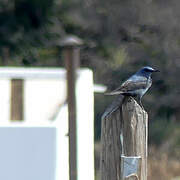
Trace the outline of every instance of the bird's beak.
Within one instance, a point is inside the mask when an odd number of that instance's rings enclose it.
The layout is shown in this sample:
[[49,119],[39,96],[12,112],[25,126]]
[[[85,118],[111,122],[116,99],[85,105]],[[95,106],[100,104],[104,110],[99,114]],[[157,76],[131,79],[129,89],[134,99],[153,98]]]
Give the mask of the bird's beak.
[[160,72],[160,70],[155,69],[154,72]]

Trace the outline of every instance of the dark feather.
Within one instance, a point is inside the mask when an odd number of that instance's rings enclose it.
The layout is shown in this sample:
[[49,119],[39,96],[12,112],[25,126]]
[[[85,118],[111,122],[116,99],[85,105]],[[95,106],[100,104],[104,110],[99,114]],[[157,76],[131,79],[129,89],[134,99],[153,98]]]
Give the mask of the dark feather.
[[115,99],[106,109],[101,118],[102,119],[103,119],[111,114],[117,110],[122,104],[124,97],[123,95],[119,95],[118,98]]
[[128,80],[126,81],[118,88],[109,93],[105,94],[108,95],[112,95],[119,94],[128,93],[130,91],[134,91],[140,89],[145,89],[147,86],[147,80],[137,81]]

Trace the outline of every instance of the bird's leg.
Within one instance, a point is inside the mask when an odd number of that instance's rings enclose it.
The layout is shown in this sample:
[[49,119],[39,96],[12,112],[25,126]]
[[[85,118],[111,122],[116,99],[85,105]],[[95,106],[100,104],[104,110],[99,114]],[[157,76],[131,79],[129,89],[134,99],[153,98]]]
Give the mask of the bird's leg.
[[144,110],[144,108],[142,104],[141,97],[141,96],[138,97],[139,103],[140,105],[143,110]]

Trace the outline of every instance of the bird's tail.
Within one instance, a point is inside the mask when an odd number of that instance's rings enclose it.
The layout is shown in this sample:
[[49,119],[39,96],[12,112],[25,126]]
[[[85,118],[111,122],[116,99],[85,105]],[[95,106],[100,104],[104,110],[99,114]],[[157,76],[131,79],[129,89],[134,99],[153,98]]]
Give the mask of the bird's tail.
[[124,94],[124,92],[120,91],[113,91],[111,92],[103,94],[106,95],[117,95]]
[[106,109],[101,118],[102,119],[103,119],[114,112],[121,106],[124,99],[124,96],[123,95],[119,95]]

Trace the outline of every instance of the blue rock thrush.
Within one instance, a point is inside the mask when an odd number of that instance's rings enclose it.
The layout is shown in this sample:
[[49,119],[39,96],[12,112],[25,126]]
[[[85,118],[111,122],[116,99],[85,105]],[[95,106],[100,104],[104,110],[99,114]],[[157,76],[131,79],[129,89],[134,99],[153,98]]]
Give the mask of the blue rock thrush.
[[[151,74],[154,72],[159,72],[159,70],[156,70],[151,67],[147,66],[145,66],[138,71],[123,83],[122,84],[122,85],[113,91],[109,93],[106,93],[106,95],[121,95],[128,96],[137,97],[142,108],[143,108],[142,104],[141,99],[143,96],[151,86],[152,84]],[[103,118],[109,114],[110,114],[116,110],[120,104],[120,99],[122,102],[122,96],[118,97],[106,110],[102,117]]]

